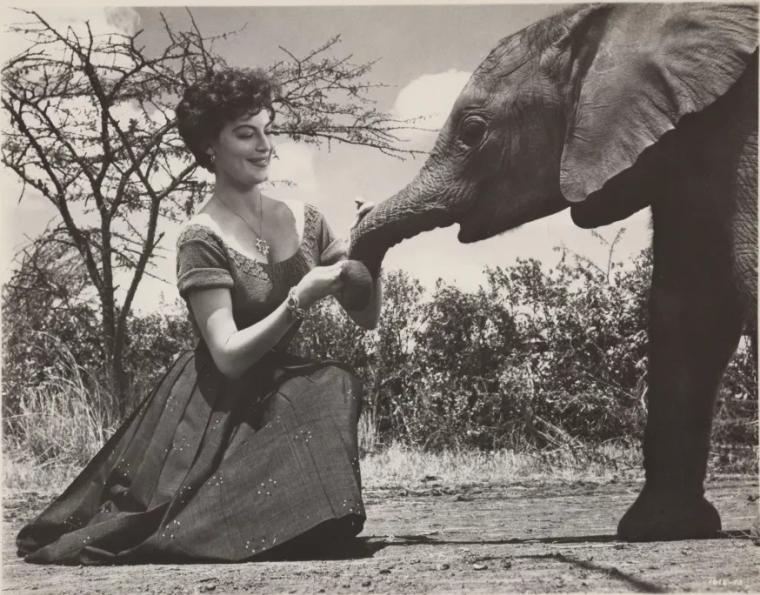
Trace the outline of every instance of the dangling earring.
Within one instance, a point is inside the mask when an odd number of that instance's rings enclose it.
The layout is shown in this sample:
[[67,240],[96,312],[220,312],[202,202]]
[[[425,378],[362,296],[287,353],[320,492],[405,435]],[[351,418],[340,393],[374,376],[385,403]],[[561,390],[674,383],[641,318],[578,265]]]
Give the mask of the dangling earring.
[[209,165],[213,168],[215,164],[215,157],[214,153],[209,153]]

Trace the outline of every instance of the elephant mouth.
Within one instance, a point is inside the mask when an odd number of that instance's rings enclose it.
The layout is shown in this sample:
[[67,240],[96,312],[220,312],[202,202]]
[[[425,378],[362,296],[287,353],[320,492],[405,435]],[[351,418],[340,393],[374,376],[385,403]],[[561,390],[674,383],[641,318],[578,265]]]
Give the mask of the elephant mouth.
[[459,226],[459,231],[457,235],[458,241],[465,244],[480,241],[491,237],[500,231],[493,228],[495,219],[489,215],[488,209],[481,208],[485,200],[481,198],[474,201],[472,205],[459,216],[455,221]]
[[474,214],[471,209],[457,222],[460,226],[457,236],[458,241],[462,243],[473,243],[490,237],[477,224],[477,214]]
[[504,198],[505,194],[499,191],[481,194],[456,220],[460,227],[457,238],[462,243],[472,243],[488,239],[536,220],[554,214],[566,208],[568,204],[560,192],[537,190],[519,194],[507,193],[508,198]]

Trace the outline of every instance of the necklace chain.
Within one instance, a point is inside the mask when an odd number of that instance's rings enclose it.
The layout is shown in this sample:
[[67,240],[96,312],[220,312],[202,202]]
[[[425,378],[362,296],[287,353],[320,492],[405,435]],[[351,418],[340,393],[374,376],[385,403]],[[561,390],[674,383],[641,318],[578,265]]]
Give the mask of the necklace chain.
[[256,237],[255,245],[257,250],[264,255],[268,262],[271,249],[269,244],[263,237],[261,231],[263,227],[263,220],[264,216],[263,209],[263,199],[261,195],[259,195],[260,225],[260,230],[257,232],[243,217],[230,207],[220,198],[220,201],[226,209],[238,218],[253,232]]

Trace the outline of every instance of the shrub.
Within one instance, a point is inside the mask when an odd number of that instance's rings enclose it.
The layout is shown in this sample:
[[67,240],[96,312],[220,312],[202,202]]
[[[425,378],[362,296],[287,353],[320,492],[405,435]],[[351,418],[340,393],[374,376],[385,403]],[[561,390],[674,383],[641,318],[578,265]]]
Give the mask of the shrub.
[[[430,450],[478,448],[484,450],[571,449],[576,452],[614,442],[636,444],[642,435],[646,416],[647,299],[652,255],[647,250],[627,268],[613,263],[605,270],[567,252],[556,267],[546,270],[535,260],[519,260],[515,265],[487,270],[485,285],[469,293],[439,281],[428,296],[418,282],[401,271],[384,274],[384,311],[378,328],[368,332],[354,326],[334,300],[323,300],[309,313],[292,348],[309,357],[346,362],[364,380],[366,396],[360,425],[362,449],[367,452],[397,442]],[[193,333],[184,308],[167,308],[159,314],[131,317],[126,360],[133,400],[116,404],[100,386],[90,327],[65,317],[34,316],[4,299],[6,357],[3,366],[5,428],[10,440],[27,446],[40,458],[62,456],[68,448],[90,453],[89,444],[98,443],[144,393],[182,350],[192,347]],[[757,441],[757,379],[751,352],[745,341],[729,365],[718,399],[713,434],[716,463],[732,469],[747,470]],[[57,423],[73,416],[77,418],[82,444]],[[97,316],[86,310],[77,314],[87,320]],[[50,324],[50,333],[38,329]]]
[[60,341],[48,335],[39,339],[48,343],[48,363],[44,380],[34,385],[26,384],[15,396],[15,412],[4,417],[6,445],[12,450],[33,457],[37,465],[43,466],[51,462],[81,466],[93,456],[111,434],[120,420],[119,408],[97,381],[85,372],[77,363],[71,351]]

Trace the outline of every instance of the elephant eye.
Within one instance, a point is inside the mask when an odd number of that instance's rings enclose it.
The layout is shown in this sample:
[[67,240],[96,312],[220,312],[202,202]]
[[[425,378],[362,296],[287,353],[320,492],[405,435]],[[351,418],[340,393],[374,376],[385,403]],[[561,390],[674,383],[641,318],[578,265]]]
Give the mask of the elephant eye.
[[471,116],[467,118],[462,122],[459,133],[459,138],[465,145],[470,147],[478,145],[482,140],[487,130],[487,123],[480,117]]

